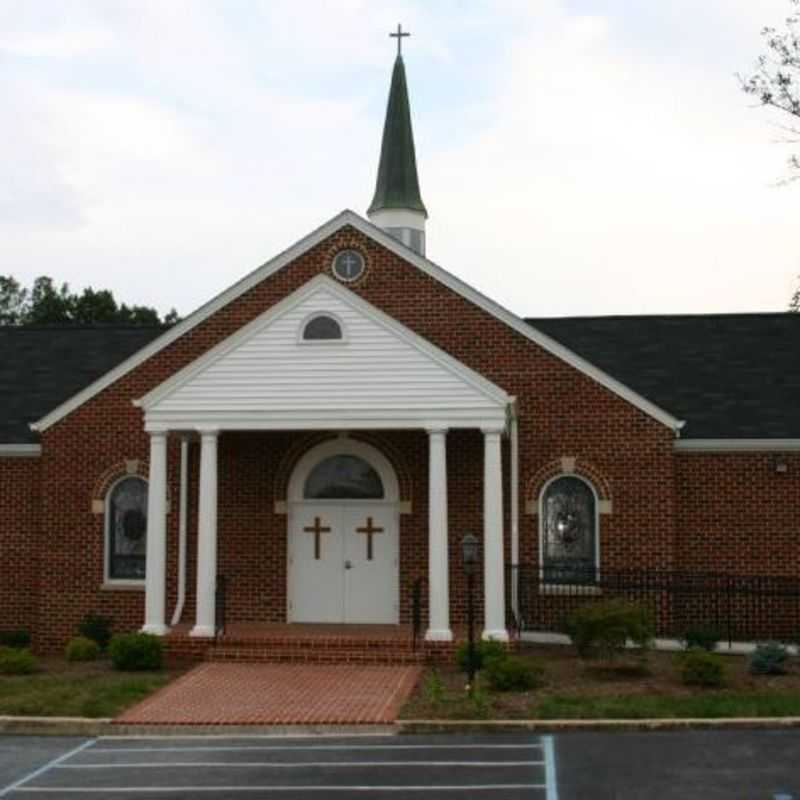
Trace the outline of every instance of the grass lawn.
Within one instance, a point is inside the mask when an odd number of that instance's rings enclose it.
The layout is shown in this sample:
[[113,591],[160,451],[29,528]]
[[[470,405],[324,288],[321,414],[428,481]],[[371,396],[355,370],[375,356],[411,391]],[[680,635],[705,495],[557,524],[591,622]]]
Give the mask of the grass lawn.
[[183,669],[167,669],[151,672],[127,673],[113,670],[108,662],[70,663],[60,659],[41,659],[39,671],[30,675],[0,676],[0,715],[45,716],[113,717],[182,673]]
[[453,666],[428,669],[400,715],[406,719],[577,719],[704,718],[786,716],[800,716],[800,659],[793,659],[785,676],[752,676],[747,673],[747,659],[740,656],[724,656],[728,677],[724,688],[710,689],[683,686],[675,667],[672,653],[652,652],[644,670],[632,659],[612,666],[578,658],[570,647],[532,646],[523,649],[520,655],[541,665],[545,670],[544,685],[528,692],[493,693],[479,680],[476,696],[469,698],[465,691],[465,676]]

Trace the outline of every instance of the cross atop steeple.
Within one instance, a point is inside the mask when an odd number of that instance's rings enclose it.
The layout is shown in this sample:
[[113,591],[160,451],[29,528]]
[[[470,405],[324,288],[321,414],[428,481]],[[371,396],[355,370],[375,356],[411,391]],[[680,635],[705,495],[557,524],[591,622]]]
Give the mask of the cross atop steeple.
[[402,38],[411,36],[411,34],[407,32],[402,32],[402,25],[398,23],[397,31],[389,34],[389,37],[393,38],[397,38],[397,56],[400,57],[401,53]]
[[427,212],[421,198],[418,178],[405,67],[401,52],[402,38],[410,36],[398,23],[396,32],[390,33],[390,37],[397,39],[397,56],[394,63],[384,125],[379,165],[374,196],[366,215],[372,223],[421,255],[425,255],[425,223]]

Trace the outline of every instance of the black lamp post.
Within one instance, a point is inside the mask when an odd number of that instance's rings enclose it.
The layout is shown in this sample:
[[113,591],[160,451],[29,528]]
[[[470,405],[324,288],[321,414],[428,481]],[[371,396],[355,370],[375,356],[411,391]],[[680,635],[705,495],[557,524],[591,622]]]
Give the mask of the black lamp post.
[[468,634],[468,688],[471,692],[474,683],[476,662],[474,634],[474,605],[473,601],[474,589],[474,578],[479,562],[479,540],[473,535],[468,533],[463,537],[461,545],[462,551],[462,563],[464,572],[467,577],[467,612]]

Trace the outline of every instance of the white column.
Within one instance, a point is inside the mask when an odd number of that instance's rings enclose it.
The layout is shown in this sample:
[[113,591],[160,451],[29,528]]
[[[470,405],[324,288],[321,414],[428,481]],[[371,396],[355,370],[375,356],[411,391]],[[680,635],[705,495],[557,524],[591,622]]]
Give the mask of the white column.
[[180,479],[178,529],[178,575],[176,604],[170,624],[174,626],[180,622],[185,602],[186,578],[188,503],[188,468],[189,440],[187,435],[183,435],[181,439],[180,458]]
[[196,595],[196,624],[189,635],[198,637],[213,637],[215,633],[217,534],[217,443],[218,435],[216,430],[201,431],[198,528],[197,580]]
[[503,532],[502,471],[501,448],[501,428],[484,428],[484,592],[485,626],[483,633],[483,639],[509,640],[505,624],[505,606]]
[[167,444],[167,432],[152,432],[150,437],[149,476],[148,488],[145,596],[145,621],[142,632],[163,636],[169,630],[165,623],[166,532]]
[[446,462],[446,427],[428,428],[429,440],[429,520],[428,543],[429,577],[429,625],[425,638],[430,641],[452,641],[449,617],[448,533],[447,467]]

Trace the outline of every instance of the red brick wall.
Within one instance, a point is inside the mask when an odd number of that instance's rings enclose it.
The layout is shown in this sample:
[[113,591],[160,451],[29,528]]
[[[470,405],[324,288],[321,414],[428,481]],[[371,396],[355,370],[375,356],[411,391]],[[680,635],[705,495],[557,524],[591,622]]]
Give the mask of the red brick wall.
[[[676,455],[677,488],[680,499],[676,539],[676,559],[681,569],[726,572],[745,575],[754,574],[800,577],[800,454],[741,453],[735,454],[687,454]],[[786,472],[776,472],[778,463],[786,465]]]
[[[41,641],[48,648],[60,644],[89,609],[113,615],[125,627],[141,624],[143,604],[141,592],[102,591],[103,520],[89,509],[92,488],[109,466],[126,459],[149,457],[141,412],[130,403],[328,267],[333,253],[341,246],[358,246],[369,260],[369,272],[353,291],[519,398],[520,423],[520,484],[524,487],[548,463],[562,456],[576,456],[590,462],[611,488],[615,513],[603,519],[602,544],[605,563],[669,566],[673,558],[675,502],[671,431],[410,265],[348,227],[242,295],[44,433],[42,510],[52,544],[41,575],[46,586],[60,589],[58,603],[48,602],[41,624]],[[261,496],[263,465],[271,469],[281,461],[281,438],[225,434],[221,439],[220,564],[239,588],[231,598],[231,613],[281,619],[285,587],[285,550],[281,519],[269,519],[269,494]],[[456,619],[461,613],[457,546],[463,532],[482,533],[482,440],[479,431],[453,432],[448,438],[451,562],[454,581],[453,604]],[[400,453],[413,480],[414,515],[402,518],[402,581],[426,568],[427,442],[421,433],[386,434]],[[173,606],[177,512],[177,441],[170,451],[170,491],[174,507],[169,519],[168,608]],[[535,518],[521,515],[523,561],[536,559]],[[260,537],[263,525],[269,546],[255,552],[247,545]],[[506,444],[506,516],[509,509]]]
[[37,601],[37,576],[38,550],[40,539],[40,462],[39,458],[0,458],[0,630],[26,628],[32,631],[36,624]]

